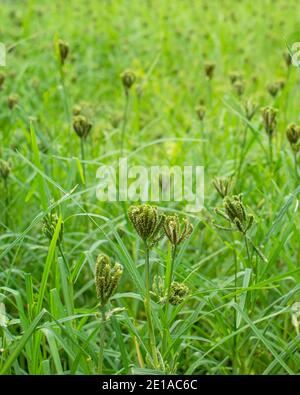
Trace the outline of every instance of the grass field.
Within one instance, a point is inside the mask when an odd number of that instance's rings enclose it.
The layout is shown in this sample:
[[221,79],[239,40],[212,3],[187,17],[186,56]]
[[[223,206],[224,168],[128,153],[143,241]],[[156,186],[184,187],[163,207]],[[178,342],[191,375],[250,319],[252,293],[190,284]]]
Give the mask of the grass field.
[[[0,374],[141,374],[145,373],[218,374],[300,374],[300,246],[299,192],[300,188],[299,68],[290,63],[288,48],[300,39],[299,2],[295,0],[259,1],[143,0],[9,1],[1,0],[0,40],[7,48],[6,65],[0,70]],[[194,214],[185,210],[186,202],[158,202],[159,214],[152,207],[128,208],[141,202],[102,202],[97,199],[97,169],[102,165],[117,166],[120,156],[127,157],[129,165],[203,165],[205,170],[205,202],[203,210]],[[151,247],[161,213],[167,216],[161,229],[166,235]]]

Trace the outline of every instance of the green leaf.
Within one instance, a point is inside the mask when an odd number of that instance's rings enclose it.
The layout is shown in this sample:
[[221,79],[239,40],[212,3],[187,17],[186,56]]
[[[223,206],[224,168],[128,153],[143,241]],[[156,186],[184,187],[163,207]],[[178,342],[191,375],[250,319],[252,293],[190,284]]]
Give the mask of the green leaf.
[[[241,286],[246,289],[249,285],[251,277],[252,269],[246,269],[244,275],[243,281],[243,285]],[[244,291],[246,292],[243,292],[240,298],[240,301],[239,306],[242,312],[244,310],[246,299],[247,294],[247,290]],[[240,326],[242,318],[241,314],[238,311],[237,316],[237,329]]]
[[[38,169],[42,170],[42,166],[41,164],[39,150],[38,146],[35,132],[34,127],[32,121],[30,124],[31,141],[33,154],[33,160],[35,165]],[[45,182],[43,178],[39,173],[37,176],[38,183],[38,187],[41,195],[41,200],[42,206],[44,210],[47,209],[48,205],[47,198],[46,187]]]
[[46,290],[47,282],[50,272],[53,259],[54,259],[55,251],[59,234],[61,228],[62,220],[61,216],[59,216],[55,231],[52,239],[50,245],[46,261],[42,278],[41,285],[39,291],[37,305],[37,313],[39,313],[42,307],[44,296]]
[[47,310],[43,309],[35,318],[31,324],[25,332],[21,338],[21,339],[13,351],[6,360],[0,372],[0,376],[4,374],[9,370],[11,366],[18,357],[19,355],[23,350],[27,342],[30,338],[36,329],[39,323],[44,316]]
[[42,329],[42,331],[46,337],[49,345],[51,356],[53,359],[54,364],[57,372],[59,374],[63,374],[63,370],[60,359],[59,353],[55,339],[52,330],[45,328]]

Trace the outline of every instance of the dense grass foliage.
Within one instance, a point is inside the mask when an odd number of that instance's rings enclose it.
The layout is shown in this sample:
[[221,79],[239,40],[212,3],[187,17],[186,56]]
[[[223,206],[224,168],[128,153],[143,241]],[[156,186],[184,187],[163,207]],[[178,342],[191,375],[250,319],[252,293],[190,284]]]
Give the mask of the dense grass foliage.
[[[300,314],[299,182],[300,168],[298,133],[300,69],[290,64],[287,47],[300,39],[299,2],[295,0],[225,1],[177,0],[6,1],[1,0],[0,40],[7,47],[7,67],[0,67],[0,159],[0,374],[186,373],[191,374],[300,374],[299,319]],[[139,202],[101,202],[96,198],[97,170],[103,164],[116,166],[121,150],[130,165],[205,165],[205,208],[199,213],[186,213],[184,202],[159,202],[159,213],[178,215],[182,232],[184,220],[188,220],[194,227],[177,246],[167,236],[150,248],[138,234],[127,214],[128,207]],[[95,263],[100,252],[111,259],[103,258],[110,281],[118,283],[116,293],[101,294],[103,267],[99,265],[97,294],[95,284]],[[220,190],[228,180],[233,180],[224,201],[213,185],[215,177],[224,177],[216,183]],[[132,84],[124,79],[124,70],[132,70]],[[173,305],[170,292],[183,293]],[[160,296],[161,281],[168,293]],[[242,201],[232,197],[243,193]],[[170,290],[170,279],[176,282]]]

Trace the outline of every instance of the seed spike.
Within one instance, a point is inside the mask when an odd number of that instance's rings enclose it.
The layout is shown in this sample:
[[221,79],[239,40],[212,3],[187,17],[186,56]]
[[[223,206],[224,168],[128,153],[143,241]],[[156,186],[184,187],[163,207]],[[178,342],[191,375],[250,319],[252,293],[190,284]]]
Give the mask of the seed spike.
[[100,302],[100,306],[103,307],[108,302],[110,298],[115,292],[119,283],[123,270],[122,266],[120,264],[116,263],[114,267],[112,268],[109,257],[103,254],[100,254],[97,259],[95,269],[95,282],[97,298],[98,298]]
[[160,232],[162,227],[165,220],[164,216],[158,213],[157,207],[145,204],[146,205],[141,205],[133,206],[129,207],[128,212],[128,216],[136,231],[142,240],[150,246],[154,245],[157,241],[161,239],[161,235]]
[[171,243],[174,247],[180,244],[184,240],[188,238],[192,232],[193,231],[193,227],[191,223],[186,219],[183,220],[183,229],[181,232],[181,227],[179,219],[177,215],[170,215],[166,217],[164,224],[164,230],[166,235]]

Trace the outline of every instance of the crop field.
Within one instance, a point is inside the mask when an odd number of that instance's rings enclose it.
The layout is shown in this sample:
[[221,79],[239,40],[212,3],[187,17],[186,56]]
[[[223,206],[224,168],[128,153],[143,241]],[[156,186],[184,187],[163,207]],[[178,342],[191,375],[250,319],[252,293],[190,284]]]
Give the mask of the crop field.
[[[300,218],[299,213],[300,165],[300,3],[295,0],[223,0],[72,0],[0,0],[0,375],[183,374],[190,375],[300,375]],[[199,207],[182,195],[175,173],[187,168],[200,169],[201,187],[197,188],[198,179],[192,176],[193,196],[199,194]],[[156,166],[170,170],[170,189],[178,198],[164,195],[166,185],[164,173],[157,176],[158,198],[148,193],[150,170]],[[126,163],[132,177],[127,179],[119,163]]]

